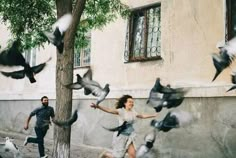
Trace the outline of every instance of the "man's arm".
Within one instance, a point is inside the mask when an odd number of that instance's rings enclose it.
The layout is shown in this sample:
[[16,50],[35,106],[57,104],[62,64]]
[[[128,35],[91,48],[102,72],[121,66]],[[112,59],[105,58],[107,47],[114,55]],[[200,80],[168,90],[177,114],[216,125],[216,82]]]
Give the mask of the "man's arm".
[[29,121],[30,122],[32,116],[30,115],[27,119],[25,124],[24,129],[27,130],[29,125]]

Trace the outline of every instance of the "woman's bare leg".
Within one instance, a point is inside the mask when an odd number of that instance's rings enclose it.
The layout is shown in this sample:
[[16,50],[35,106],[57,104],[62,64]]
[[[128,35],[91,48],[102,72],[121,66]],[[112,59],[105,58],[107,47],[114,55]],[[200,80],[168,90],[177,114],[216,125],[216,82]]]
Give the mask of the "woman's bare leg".
[[136,151],[132,142],[128,147],[128,152],[129,158],[135,158],[136,156]]
[[112,153],[106,151],[102,153],[99,157],[100,158],[113,158]]

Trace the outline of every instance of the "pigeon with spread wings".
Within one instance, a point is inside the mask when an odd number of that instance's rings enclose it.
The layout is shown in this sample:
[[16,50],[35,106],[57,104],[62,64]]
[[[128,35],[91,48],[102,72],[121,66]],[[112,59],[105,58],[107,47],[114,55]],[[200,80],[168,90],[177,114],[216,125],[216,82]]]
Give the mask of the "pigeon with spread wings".
[[231,75],[231,81],[234,85],[229,89],[226,91],[228,92],[232,90],[236,89],[236,72],[233,72]]
[[72,21],[72,15],[70,14],[66,14],[64,15],[60,18],[57,21],[57,22],[52,25],[52,32],[45,31],[44,33],[47,37],[50,42],[57,47],[58,51],[62,54],[63,53],[64,45],[64,40],[63,42],[64,35],[66,31],[69,27]]
[[10,72],[6,72],[2,71],[1,72],[4,76],[13,78],[14,79],[23,79],[26,75],[30,81],[32,83],[36,82],[35,77],[34,79],[34,75],[42,71],[46,65],[46,63],[50,60],[52,59],[50,57],[49,60],[43,63],[32,67],[27,63],[24,65],[24,69],[22,70]]
[[[77,78],[76,82],[66,85],[67,88],[79,90],[77,89],[80,89],[84,87],[80,84],[81,78],[81,77],[78,73],[77,76],[76,74]],[[89,70],[83,75],[83,80],[92,80],[92,73],[91,69],[87,69]]]
[[73,84],[66,86],[73,89],[79,89],[84,88],[84,94],[87,95],[91,94],[96,97],[97,97],[97,100],[96,105],[97,105],[103,101],[106,97],[110,91],[109,84],[106,84],[104,88],[102,88],[100,84],[92,79],[92,71],[90,68],[86,73],[83,78],[78,74],[77,75],[77,82]]
[[157,79],[154,86],[151,90],[149,94],[149,97],[146,103],[149,104],[149,103],[152,105],[156,112],[160,112],[164,106],[165,107],[169,109],[169,108],[173,108],[178,106],[183,102],[185,94],[187,93],[187,89],[185,88],[177,88],[175,89],[170,87],[170,85],[168,85],[165,87],[160,84],[160,80],[158,77]]
[[17,39],[16,42],[15,40],[10,48],[5,50],[1,52],[0,57],[0,65],[9,66],[25,66],[26,62],[25,59],[19,49],[20,43],[19,39],[18,41]]
[[158,121],[154,119],[151,121],[151,125],[160,131],[167,132],[174,128],[178,128],[187,126],[191,124],[195,119],[190,113],[183,111],[171,111],[167,113],[163,120],[159,121]]
[[212,81],[214,81],[222,71],[226,68],[230,66],[235,57],[236,53],[236,38],[233,38],[222,47],[219,47],[220,50],[218,54],[214,53],[212,55],[213,63],[216,70],[216,72],[214,76]]

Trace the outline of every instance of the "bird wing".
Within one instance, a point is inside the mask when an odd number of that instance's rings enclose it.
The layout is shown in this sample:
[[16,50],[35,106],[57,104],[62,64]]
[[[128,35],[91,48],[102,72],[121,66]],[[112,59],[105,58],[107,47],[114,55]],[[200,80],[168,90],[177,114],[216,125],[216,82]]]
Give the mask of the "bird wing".
[[55,30],[53,33],[53,34],[55,37],[53,44],[57,46],[59,46],[61,43],[63,36],[59,30],[59,29],[57,26]]
[[80,84],[76,82],[68,85],[66,85],[67,88],[74,89],[80,89],[84,87]]
[[55,37],[53,33],[46,31],[43,32],[46,37],[47,37],[50,42],[50,43],[54,43],[55,39]]
[[62,121],[54,120],[54,124],[55,124],[61,127],[68,127],[72,125],[73,123],[77,121],[78,117],[78,110],[76,109],[73,113],[71,117],[67,120],[66,121]]
[[165,93],[172,93],[176,91],[175,89],[169,87],[163,86],[160,82],[160,78],[157,78],[155,84],[151,90],[154,92]]
[[89,69],[88,70],[83,76],[84,81],[85,80],[89,80],[87,81],[92,80],[92,71],[93,70]]
[[47,62],[51,60],[51,56],[47,61],[38,65],[31,67],[31,68],[34,73],[38,73],[42,71],[46,65]]
[[56,27],[58,27],[61,33],[65,32],[69,27],[72,21],[72,15],[70,14],[66,14],[64,15],[57,20],[53,25],[52,27],[54,31]]
[[233,72],[231,76],[231,82],[234,84],[236,84],[236,72]]
[[109,91],[103,90],[102,89],[101,93],[97,99],[97,101],[96,105],[97,105],[103,101],[106,97],[108,95]]
[[1,71],[1,72],[4,76],[9,77],[16,79],[21,79],[25,77],[25,71],[23,70],[19,70],[21,71],[7,72]]
[[164,119],[163,120],[163,126],[165,127],[176,128],[178,125],[179,124],[176,116],[175,115],[171,115],[171,112],[168,112],[168,113]]
[[98,82],[92,80],[88,81],[89,80],[83,80],[82,84],[85,90],[85,96],[87,93],[87,95],[91,93],[95,96],[100,96],[102,92],[103,89],[102,88]]
[[162,104],[164,100],[161,98],[163,98],[163,94],[151,91],[149,95],[149,99],[147,101],[147,105],[149,103],[154,106],[161,105]]
[[112,128],[108,128],[103,126],[104,129],[115,132],[116,131],[123,131],[125,128],[127,124],[127,121],[124,121],[122,125]]

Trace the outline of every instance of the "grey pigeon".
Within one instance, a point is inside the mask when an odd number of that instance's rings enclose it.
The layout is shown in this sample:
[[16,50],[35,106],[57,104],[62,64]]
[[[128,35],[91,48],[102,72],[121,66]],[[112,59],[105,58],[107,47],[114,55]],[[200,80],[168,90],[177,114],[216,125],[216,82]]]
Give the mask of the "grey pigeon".
[[118,136],[126,129],[128,128],[130,124],[128,123],[126,122],[128,121],[125,121],[122,123],[123,124],[117,127],[111,128],[102,127],[105,129],[110,131],[115,132],[117,131],[118,132],[117,135]]
[[156,133],[157,132],[153,131],[152,132],[147,134],[144,139],[145,140],[145,144],[143,144],[138,148],[136,156],[138,157],[136,158],[142,158],[146,157],[149,153],[150,150],[152,149],[156,139]]
[[[84,87],[80,84],[81,78],[82,77],[78,74],[76,75],[77,77],[77,81],[74,83],[73,83],[66,85],[67,88],[79,90],[77,89],[80,89]],[[91,69],[87,69],[89,70],[83,75],[83,80],[92,80],[92,73]]]
[[24,69],[22,70],[17,71],[9,72],[0,71],[4,76],[13,78],[14,79],[23,79],[26,75],[30,81],[31,83],[35,83],[36,81],[34,77],[34,75],[42,71],[46,65],[46,62],[47,62],[52,59],[50,58],[49,60],[41,64],[31,67],[27,62],[24,66]]
[[8,49],[5,50],[1,52],[0,57],[0,65],[9,66],[25,66],[26,64],[25,58],[23,56],[19,49],[20,43],[20,42],[21,41],[17,40],[13,42],[12,46]]
[[0,143],[0,152],[3,153],[5,152],[6,153],[8,152],[13,154],[14,156],[14,158],[22,158],[22,156],[20,152],[18,146],[17,148],[16,144],[14,144],[12,139],[9,139],[9,137],[6,137],[6,141],[4,143]]
[[109,93],[110,92],[109,85],[110,84],[106,84],[104,88],[101,87],[99,83],[91,79],[92,77],[92,71],[93,70],[89,69],[86,74],[88,74],[82,78],[78,73],[77,76],[77,81],[76,83],[69,86],[70,88],[75,89],[81,89],[82,86],[84,89],[84,94],[87,95],[91,94],[96,97],[97,97],[97,100],[96,105],[97,105],[103,101]]
[[165,107],[169,109],[169,108],[173,108],[178,106],[182,103],[184,99],[184,95],[187,93],[187,89],[182,88],[178,88],[176,89],[170,88],[170,85],[165,86],[167,87],[162,86],[161,87],[164,87],[165,90],[164,91],[166,92],[160,93],[157,87],[160,87],[161,84],[160,83],[158,78],[154,86],[151,90],[149,94],[149,99],[148,97],[147,104],[151,103],[150,104],[152,105],[156,112],[160,112],[164,106]]
[[159,121],[154,119],[151,121],[151,125],[160,131],[167,132],[174,128],[177,128],[184,127],[192,123],[194,120],[193,116],[187,112],[183,111],[171,111],[167,113],[163,120]]
[[45,31],[44,33],[47,37],[50,42],[57,47],[58,51],[62,54],[63,53],[64,45],[64,40],[63,42],[64,35],[66,31],[69,27],[72,21],[72,15],[70,14],[66,14],[64,15],[60,18],[58,19],[56,23],[53,24],[52,28],[52,32],[49,32]]
[[219,47],[220,50],[218,54],[214,53],[213,53],[212,57],[214,66],[216,70],[216,72],[214,76],[212,81],[214,81],[218,76],[225,68],[229,67],[233,60],[234,60],[236,51],[236,38],[233,38],[233,39],[226,43],[223,47]]
[[234,85],[229,89],[226,91],[228,92],[232,90],[236,89],[236,72],[233,72],[231,76],[231,81]]
[[58,125],[57,126],[66,128],[70,127],[73,123],[77,121],[78,117],[78,110],[76,109],[73,113],[71,117],[67,120],[63,121],[54,120],[54,124]]
[[157,78],[153,87],[151,90],[151,92],[167,93],[179,92],[177,91],[181,90],[179,88],[175,89],[165,86],[163,86],[160,82],[160,78]]

